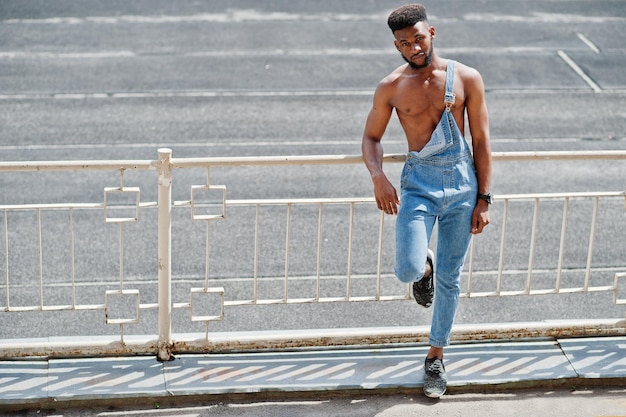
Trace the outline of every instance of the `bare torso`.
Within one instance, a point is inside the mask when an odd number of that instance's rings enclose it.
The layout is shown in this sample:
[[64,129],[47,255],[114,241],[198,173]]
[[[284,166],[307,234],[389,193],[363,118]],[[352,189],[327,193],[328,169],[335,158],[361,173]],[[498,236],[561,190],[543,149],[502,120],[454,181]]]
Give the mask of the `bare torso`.
[[[407,139],[409,151],[420,151],[428,142],[441,117],[445,107],[444,102],[447,60],[440,60],[438,66],[433,66],[432,71],[416,73],[405,66],[400,67],[388,76],[386,80],[389,96],[389,103],[396,111],[398,117]],[[464,120],[465,98],[462,80],[458,75],[459,69],[456,69],[455,74],[454,92],[457,97],[451,111],[462,133],[464,133]]]

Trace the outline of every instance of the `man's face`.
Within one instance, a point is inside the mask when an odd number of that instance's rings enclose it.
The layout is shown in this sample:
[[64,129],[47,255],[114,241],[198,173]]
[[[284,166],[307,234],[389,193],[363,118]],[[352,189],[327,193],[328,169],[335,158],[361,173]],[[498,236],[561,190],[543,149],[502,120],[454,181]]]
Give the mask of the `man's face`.
[[435,38],[435,28],[431,26],[426,22],[418,22],[413,27],[409,27],[395,31],[394,34],[395,39],[394,44],[401,54],[404,60],[414,69],[419,69],[429,66],[432,60],[433,50],[432,40]]

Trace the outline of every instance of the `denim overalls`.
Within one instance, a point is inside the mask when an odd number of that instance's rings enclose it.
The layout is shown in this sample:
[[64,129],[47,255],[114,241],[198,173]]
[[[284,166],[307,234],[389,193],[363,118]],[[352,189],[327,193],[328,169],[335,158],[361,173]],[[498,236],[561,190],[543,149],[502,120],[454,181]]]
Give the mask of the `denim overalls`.
[[431,346],[440,347],[448,345],[452,326],[458,303],[460,288],[460,276],[471,238],[471,220],[477,197],[477,182],[473,160],[468,144],[459,129],[451,112],[451,105],[454,101],[453,86],[455,61],[449,60],[447,67],[445,102],[446,108],[429,141],[422,150],[409,152],[401,175],[401,202],[396,223],[396,250],[395,273],[400,280],[408,283],[417,281],[424,275],[428,247],[435,222],[438,219],[438,241],[436,253],[434,309],[429,342]]

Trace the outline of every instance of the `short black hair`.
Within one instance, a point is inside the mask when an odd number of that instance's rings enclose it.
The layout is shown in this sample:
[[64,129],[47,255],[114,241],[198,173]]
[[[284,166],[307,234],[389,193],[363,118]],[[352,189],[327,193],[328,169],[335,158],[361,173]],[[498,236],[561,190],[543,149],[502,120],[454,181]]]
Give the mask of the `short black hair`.
[[428,20],[426,10],[424,6],[420,4],[408,4],[395,10],[389,15],[387,23],[392,32],[413,26],[419,22]]

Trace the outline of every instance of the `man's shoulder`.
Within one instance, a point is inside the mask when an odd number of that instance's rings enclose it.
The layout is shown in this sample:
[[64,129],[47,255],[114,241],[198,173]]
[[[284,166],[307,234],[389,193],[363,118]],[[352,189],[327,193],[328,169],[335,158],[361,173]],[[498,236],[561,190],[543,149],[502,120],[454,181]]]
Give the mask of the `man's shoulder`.
[[455,60],[455,71],[462,79],[467,80],[472,80],[481,77],[479,71],[475,68]]
[[401,80],[405,74],[408,65],[401,65],[395,69],[381,80],[376,87],[376,91],[375,95],[380,98],[384,98],[390,100],[395,94],[401,83]]
[[387,86],[394,85],[404,74],[408,65],[409,64],[405,64],[400,66],[395,69],[389,74],[382,79],[379,83],[379,86]]

